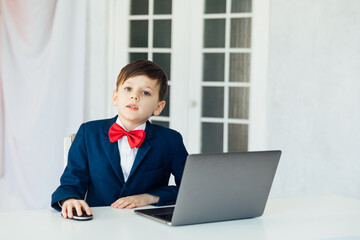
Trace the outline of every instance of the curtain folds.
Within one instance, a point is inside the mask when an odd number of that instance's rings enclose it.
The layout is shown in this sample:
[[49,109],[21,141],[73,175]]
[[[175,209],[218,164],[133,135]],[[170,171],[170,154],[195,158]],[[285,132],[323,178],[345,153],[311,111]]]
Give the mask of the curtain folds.
[[86,0],[77,1],[67,0],[58,1],[54,0],[3,0],[1,12],[0,81],[0,175],[0,179],[5,185],[8,192],[22,200],[27,209],[42,209],[50,207],[50,196],[58,184],[60,175],[63,169],[63,137],[75,132],[84,119],[84,97],[86,33]]
[[[2,69],[2,63],[1,65],[2,60],[1,55],[0,56],[0,179],[3,177],[4,173],[4,113],[3,98],[2,79],[2,72],[1,67]],[[3,20],[2,13],[2,4],[1,0],[0,1],[0,54],[2,53],[2,40],[1,36],[3,36],[2,31],[2,24]]]

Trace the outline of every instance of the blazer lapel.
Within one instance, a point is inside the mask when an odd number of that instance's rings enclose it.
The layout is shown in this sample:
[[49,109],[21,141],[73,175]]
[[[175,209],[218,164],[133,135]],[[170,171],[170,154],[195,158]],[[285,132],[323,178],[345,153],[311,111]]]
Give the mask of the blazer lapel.
[[120,156],[117,142],[111,143],[109,139],[108,132],[113,123],[115,123],[117,116],[114,118],[110,119],[107,123],[104,128],[105,136],[102,140],[102,143],[109,161],[116,175],[122,184],[124,184],[125,183],[124,178],[120,164]]
[[145,133],[146,131],[145,139],[144,141],[138,150],[131,170],[129,175],[129,179],[131,178],[133,174],[139,166],[144,159],[147,154],[151,148],[151,146],[148,142],[148,140],[149,140],[155,136],[154,128],[153,128],[152,124],[148,121],[147,120],[146,126]]

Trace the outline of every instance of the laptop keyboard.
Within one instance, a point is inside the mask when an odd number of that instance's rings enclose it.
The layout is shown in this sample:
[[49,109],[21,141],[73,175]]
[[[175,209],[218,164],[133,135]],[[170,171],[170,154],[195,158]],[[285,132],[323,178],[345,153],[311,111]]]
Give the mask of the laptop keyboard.
[[135,210],[135,212],[155,218],[169,222],[171,222],[174,210],[174,207],[160,207],[162,208],[157,208],[145,209]]
[[158,214],[154,215],[154,217],[165,220],[166,221],[171,222],[173,214],[171,213],[167,213],[165,214]]

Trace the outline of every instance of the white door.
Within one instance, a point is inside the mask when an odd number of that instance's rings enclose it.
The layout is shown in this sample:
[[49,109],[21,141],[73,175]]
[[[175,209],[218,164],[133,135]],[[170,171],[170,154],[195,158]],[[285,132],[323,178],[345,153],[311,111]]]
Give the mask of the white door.
[[[120,66],[137,59],[149,59],[160,65],[168,75],[169,81],[169,94],[166,107],[160,117],[152,117],[152,122],[173,128],[181,132],[189,153],[239,151],[258,150],[265,147],[266,138],[265,127],[265,105],[268,29],[268,1],[251,0],[123,0],[116,2],[114,22],[115,26],[117,43],[114,52],[115,66]],[[256,15],[253,9],[257,9]]]

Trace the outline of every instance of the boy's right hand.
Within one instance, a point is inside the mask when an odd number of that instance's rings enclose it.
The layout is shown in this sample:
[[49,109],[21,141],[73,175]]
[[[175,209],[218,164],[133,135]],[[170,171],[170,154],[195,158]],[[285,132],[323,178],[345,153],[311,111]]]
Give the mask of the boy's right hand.
[[75,207],[78,216],[81,216],[82,214],[82,208],[88,215],[92,215],[92,213],[87,203],[83,200],[79,200],[71,198],[69,199],[63,200],[61,203],[62,207],[62,211],[61,212],[63,217],[66,218],[72,218],[73,216],[73,210]]

